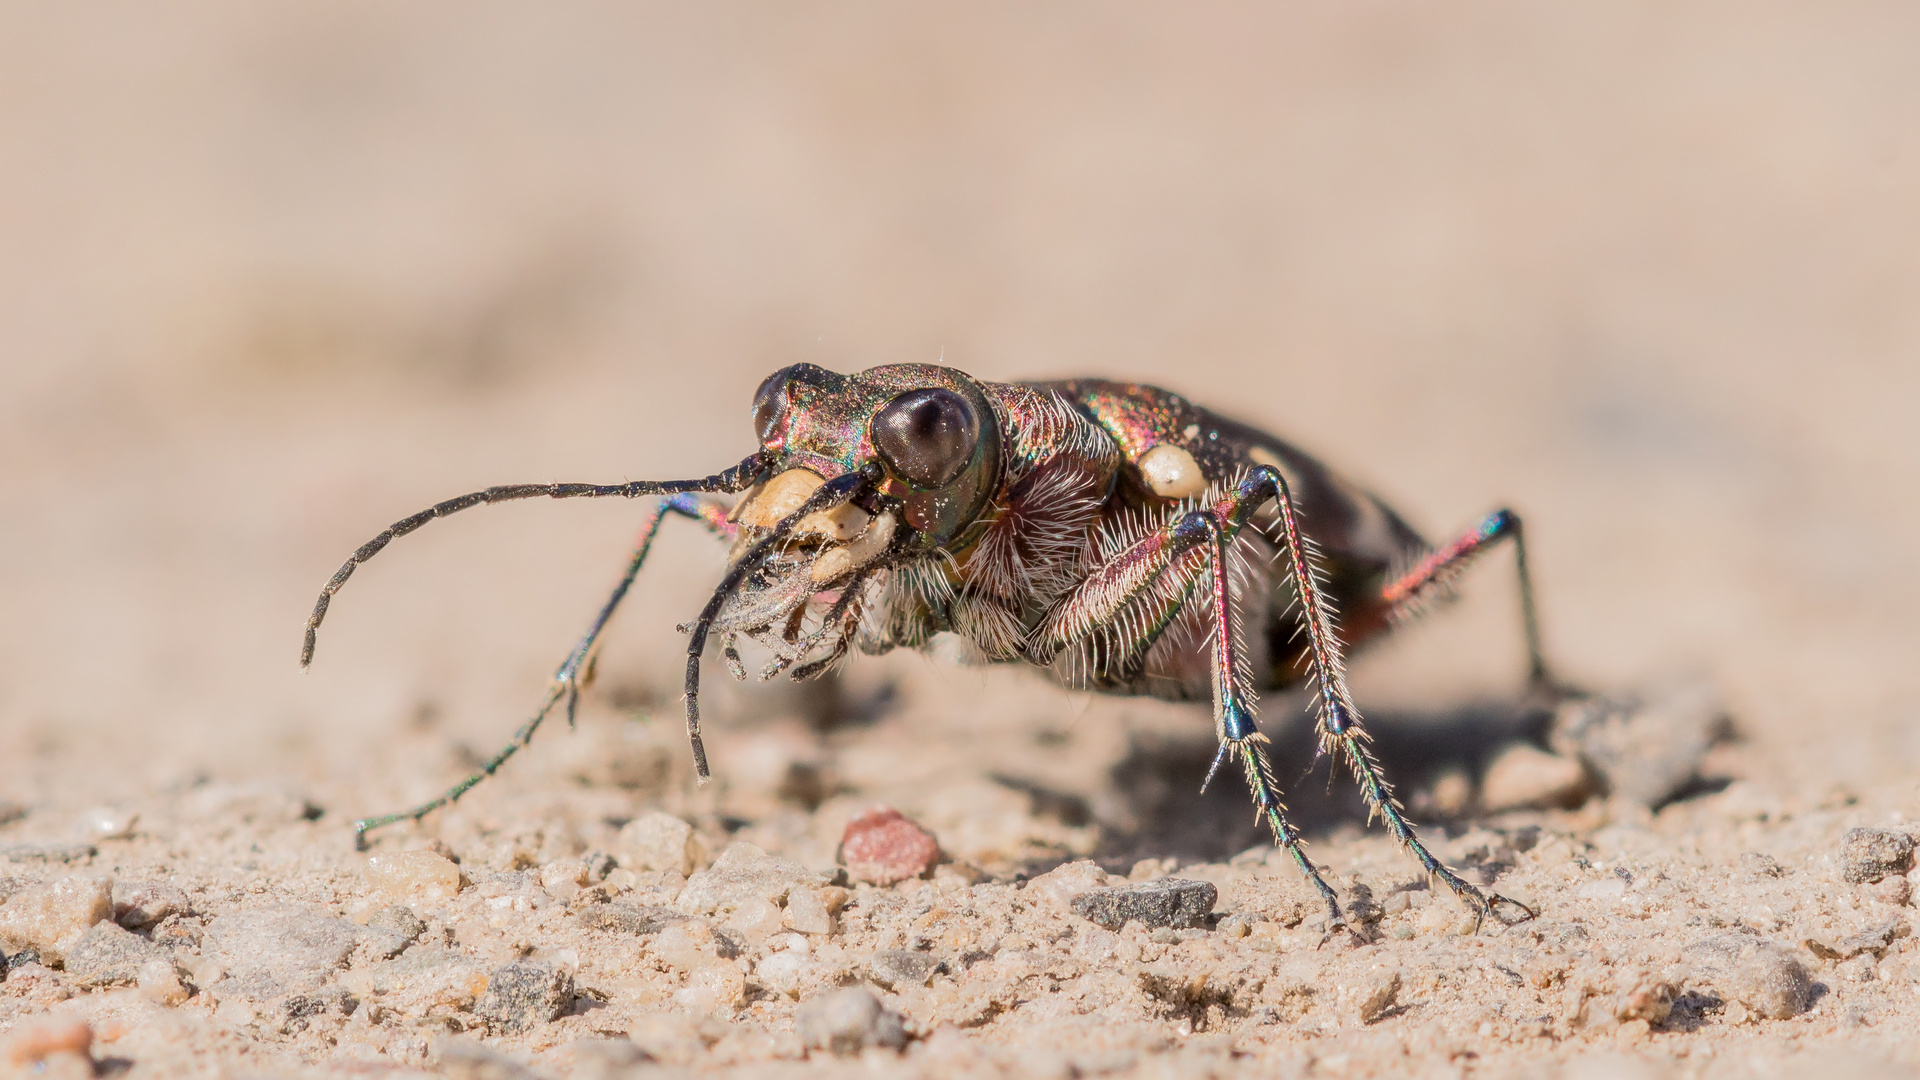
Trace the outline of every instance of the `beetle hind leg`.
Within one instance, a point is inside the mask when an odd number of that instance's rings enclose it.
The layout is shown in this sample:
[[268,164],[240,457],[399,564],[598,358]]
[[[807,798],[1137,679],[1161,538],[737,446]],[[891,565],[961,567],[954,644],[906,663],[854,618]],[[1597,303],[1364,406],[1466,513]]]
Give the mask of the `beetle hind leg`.
[[1555,677],[1545,657],[1522,520],[1515,512],[1503,508],[1486,515],[1478,524],[1457,539],[1431,552],[1384,587],[1380,594],[1390,620],[1401,621],[1417,616],[1434,597],[1444,594],[1460,572],[1479,555],[1505,540],[1513,546],[1523,629],[1528,657],[1528,684],[1530,689],[1558,698],[1584,696],[1580,690]]

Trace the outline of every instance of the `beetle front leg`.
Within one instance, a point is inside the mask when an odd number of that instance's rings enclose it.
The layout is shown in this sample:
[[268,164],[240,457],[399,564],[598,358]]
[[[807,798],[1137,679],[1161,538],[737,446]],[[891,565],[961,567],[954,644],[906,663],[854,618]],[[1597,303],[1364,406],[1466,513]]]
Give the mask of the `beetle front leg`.
[[1108,625],[1131,603],[1157,598],[1179,602],[1197,581],[1200,570],[1205,569],[1214,627],[1212,649],[1214,711],[1219,748],[1208,774],[1208,781],[1231,760],[1240,763],[1259,815],[1326,903],[1330,918],[1328,933],[1347,927],[1336,892],[1305,852],[1299,831],[1288,819],[1265,749],[1266,739],[1257,729],[1252,706],[1242,682],[1240,659],[1244,653],[1234,623],[1228,556],[1231,526],[1212,510],[1195,510],[1147,536],[1101,565],[1055,606],[1029,646],[1028,659],[1047,664],[1062,649]]
[[436,798],[405,811],[355,821],[355,849],[364,850],[368,831],[403,821],[418,821],[430,812],[451,804],[498,770],[506,761],[527,745],[555,706],[565,699],[568,725],[573,728],[579,695],[591,678],[601,634],[638,576],[666,514],[672,513],[695,520],[723,539],[732,539],[737,527],[726,520],[724,509],[687,493],[661,499],[644,524],[625,572],[584,636],[554,673],[546,695],[532,717],[523,724],[503,748],[485,761],[478,770]]

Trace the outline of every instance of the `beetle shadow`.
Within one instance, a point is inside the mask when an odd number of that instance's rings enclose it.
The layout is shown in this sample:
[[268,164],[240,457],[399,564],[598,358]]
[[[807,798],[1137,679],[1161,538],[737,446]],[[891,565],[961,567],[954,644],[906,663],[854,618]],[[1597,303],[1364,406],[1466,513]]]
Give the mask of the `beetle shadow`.
[[[1273,841],[1264,824],[1256,819],[1240,770],[1225,766],[1203,793],[1199,792],[1217,748],[1210,730],[1203,726],[1190,733],[1136,735],[1130,753],[1112,769],[1113,784],[1136,828],[1110,829],[1099,858],[1123,869],[1135,859],[1175,857],[1182,862],[1218,862]],[[1517,740],[1541,744],[1552,714],[1539,706],[1516,699],[1476,701],[1446,710],[1374,710],[1367,713],[1367,726],[1378,763],[1417,823],[1428,826],[1452,824],[1435,810],[1418,805],[1439,779],[1453,771],[1478,776],[1498,750]],[[1345,825],[1365,826],[1368,808],[1344,762],[1318,753],[1310,725],[1299,723],[1273,733],[1269,752],[1289,819],[1310,840]]]

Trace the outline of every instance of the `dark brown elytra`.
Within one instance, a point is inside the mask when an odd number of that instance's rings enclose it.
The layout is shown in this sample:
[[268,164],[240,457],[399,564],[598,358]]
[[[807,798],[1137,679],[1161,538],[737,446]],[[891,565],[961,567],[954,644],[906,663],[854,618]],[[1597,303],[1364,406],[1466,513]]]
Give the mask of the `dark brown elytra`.
[[1326,901],[1335,927],[1343,924],[1336,893],[1308,857],[1282,802],[1253,712],[1257,690],[1309,685],[1321,751],[1346,760],[1372,812],[1419,862],[1484,917],[1503,904],[1530,918],[1526,905],[1479,889],[1442,864],[1415,833],[1375,760],[1344,674],[1343,657],[1443,591],[1468,560],[1504,539],[1514,542],[1532,683],[1548,689],[1519,518],[1502,509],[1447,546],[1431,547],[1391,508],[1284,441],[1150,386],[1093,379],[993,384],[938,365],[893,365],[845,376],[804,363],[778,371],[760,386],[751,411],[760,447],[736,466],[702,479],[613,485],[535,484],[494,487],[440,503],[397,523],[356,551],[325,586],[308,622],[301,664],[309,664],[331,598],[364,560],[430,520],[482,504],[537,497],[646,497],[655,499],[623,578],[562,665],[536,713],[480,770],[428,804],[355,823],[360,843],[370,829],[423,816],[456,800],[519,750],[563,699],[570,722],[604,626],[635,580],[661,523],[669,514],[694,520],[731,545],[727,571],[687,633],[686,719],[699,778],[709,776],[699,719],[700,662],[715,634],[736,677],[747,676],[737,645],[744,636],[772,655],[761,676],[813,677],[859,652],[925,647],[939,634],[955,634],[978,660],[1032,664],[1068,686],[1212,703],[1219,749],[1208,775],[1238,765],[1263,820]]

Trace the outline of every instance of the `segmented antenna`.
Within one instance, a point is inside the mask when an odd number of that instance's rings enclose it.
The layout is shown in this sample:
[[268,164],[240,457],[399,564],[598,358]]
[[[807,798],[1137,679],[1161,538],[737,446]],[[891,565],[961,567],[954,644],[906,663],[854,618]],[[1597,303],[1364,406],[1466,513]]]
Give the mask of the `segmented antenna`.
[[310,665],[316,648],[317,632],[335,595],[359,567],[393,541],[432,521],[479,505],[540,497],[565,498],[637,497],[698,492],[738,492],[758,481],[768,465],[764,453],[755,453],[729,469],[698,480],[656,481],[637,481],[616,485],[597,485],[578,483],[525,484],[497,486],[449,499],[393,524],[353,553],[322,589],[307,623],[300,662],[303,668]]

